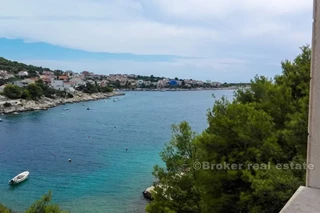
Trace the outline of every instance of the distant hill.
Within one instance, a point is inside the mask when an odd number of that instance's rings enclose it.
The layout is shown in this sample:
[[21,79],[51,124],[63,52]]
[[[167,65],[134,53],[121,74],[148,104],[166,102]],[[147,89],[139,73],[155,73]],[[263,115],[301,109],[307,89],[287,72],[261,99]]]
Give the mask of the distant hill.
[[16,74],[20,71],[28,71],[29,75],[32,76],[32,75],[36,75],[36,71],[37,72],[41,73],[46,70],[48,70],[52,71],[48,68],[40,67],[17,62],[18,61],[13,61],[0,57],[0,70],[5,70],[9,72],[9,73]]

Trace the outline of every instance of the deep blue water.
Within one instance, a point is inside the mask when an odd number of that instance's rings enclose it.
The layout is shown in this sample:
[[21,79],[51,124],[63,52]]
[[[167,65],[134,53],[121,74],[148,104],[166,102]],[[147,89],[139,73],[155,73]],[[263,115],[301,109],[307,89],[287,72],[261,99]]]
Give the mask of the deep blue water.
[[[0,125],[0,202],[15,210],[22,211],[49,190],[53,191],[53,202],[58,203],[63,208],[75,213],[109,213],[119,213],[144,212],[144,208],[147,203],[142,196],[142,191],[151,185],[154,179],[151,173],[155,164],[161,164],[159,153],[164,147],[164,143],[169,141],[171,136],[171,124],[185,120],[189,122],[195,132],[202,132],[207,126],[206,111],[213,106],[214,101],[212,93],[218,98],[225,96],[232,98],[233,91],[192,91],[188,92],[127,92],[120,102],[115,102],[111,99],[64,105],[40,112],[30,112],[17,115],[10,115],[2,116],[3,121]],[[8,180],[17,174],[26,170],[30,171],[30,177],[26,182],[14,187],[8,186]],[[69,111],[62,110],[67,107]],[[70,157],[72,162],[67,162]],[[91,110],[86,110],[88,106]]]

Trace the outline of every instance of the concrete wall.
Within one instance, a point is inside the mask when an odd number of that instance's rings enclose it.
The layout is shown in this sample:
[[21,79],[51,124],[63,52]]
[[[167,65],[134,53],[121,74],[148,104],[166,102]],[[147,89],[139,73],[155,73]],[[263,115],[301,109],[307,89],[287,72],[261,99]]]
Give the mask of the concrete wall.
[[309,114],[309,125],[308,130],[309,134],[308,141],[308,158],[307,160],[308,164],[313,164],[315,167],[315,169],[307,171],[306,186],[316,188],[320,188],[320,109],[320,60],[320,0],[314,0],[313,28],[312,45],[312,53],[311,74],[310,91]]

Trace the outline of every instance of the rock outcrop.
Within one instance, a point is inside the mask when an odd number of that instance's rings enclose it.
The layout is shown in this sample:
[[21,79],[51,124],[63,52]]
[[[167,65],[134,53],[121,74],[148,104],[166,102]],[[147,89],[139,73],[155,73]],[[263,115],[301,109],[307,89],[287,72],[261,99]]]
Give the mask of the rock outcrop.
[[152,200],[152,192],[154,192],[154,186],[152,186],[148,188],[144,191],[143,190],[143,195],[146,199],[151,200]]
[[22,99],[12,100],[0,95],[0,114],[8,114],[18,112],[22,112],[40,110],[46,110],[53,107],[64,104],[69,103],[74,103],[86,101],[91,101],[95,100],[104,99],[115,96],[124,95],[124,93],[115,92],[109,93],[102,93],[88,94],[80,92],[76,92],[78,93],[75,93],[73,98],[60,98],[52,99],[44,97],[39,100],[35,101],[36,100],[26,100]]

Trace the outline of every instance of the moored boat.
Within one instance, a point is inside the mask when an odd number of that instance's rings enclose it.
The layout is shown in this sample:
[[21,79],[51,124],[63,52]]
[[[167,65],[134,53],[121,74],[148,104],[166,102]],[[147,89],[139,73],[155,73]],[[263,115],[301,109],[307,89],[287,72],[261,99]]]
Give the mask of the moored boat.
[[13,178],[9,181],[9,184],[12,185],[20,183],[24,181],[28,178],[29,174],[29,171],[24,171],[26,172],[23,172],[19,174]]

